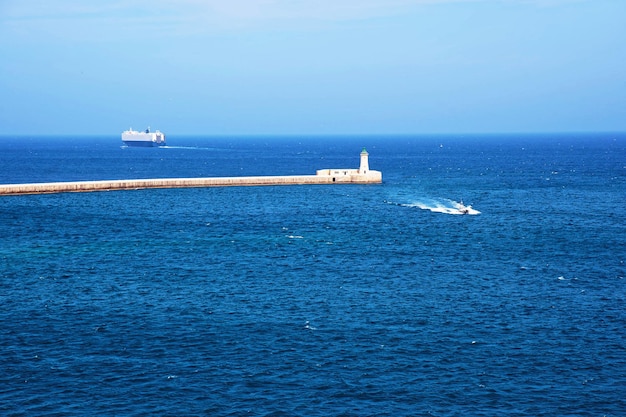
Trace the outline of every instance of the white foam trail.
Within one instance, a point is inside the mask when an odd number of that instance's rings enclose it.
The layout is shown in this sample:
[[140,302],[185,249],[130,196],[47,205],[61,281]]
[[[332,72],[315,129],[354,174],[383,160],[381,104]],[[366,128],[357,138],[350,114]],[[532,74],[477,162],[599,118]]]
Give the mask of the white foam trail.
[[168,149],[182,149],[201,150],[213,150],[213,148],[206,147],[186,146],[173,146],[165,145],[167,146],[162,146],[159,148]]
[[431,199],[423,199],[410,203],[395,203],[388,201],[385,202],[404,207],[412,207],[431,211],[431,212],[454,215],[476,215],[481,213],[481,212],[471,207],[471,205],[465,206],[462,203],[447,199],[443,200]]

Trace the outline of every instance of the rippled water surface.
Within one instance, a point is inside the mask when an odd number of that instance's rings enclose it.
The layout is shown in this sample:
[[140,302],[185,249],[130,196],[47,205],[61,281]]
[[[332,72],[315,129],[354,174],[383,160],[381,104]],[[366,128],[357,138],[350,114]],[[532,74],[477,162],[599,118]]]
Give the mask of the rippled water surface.
[[[169,189],[0,197],[0,412],[4,415],[262,415],[514,416],[523,415],[620,416],[626,414],[626,232],[623,211],[626,193],[626,136],[617,134],[601,135],[269,138],[167,138],[171,147],[158,149],[124,149],[116,138],[0,138],[0,183],[127,178],[312,174],[319,168],[357,168],[362,146],[370,152],[370,168],[383,171],[383,184]],[[462,201],[477,211],[474,215],[459,215],[455,208]]]

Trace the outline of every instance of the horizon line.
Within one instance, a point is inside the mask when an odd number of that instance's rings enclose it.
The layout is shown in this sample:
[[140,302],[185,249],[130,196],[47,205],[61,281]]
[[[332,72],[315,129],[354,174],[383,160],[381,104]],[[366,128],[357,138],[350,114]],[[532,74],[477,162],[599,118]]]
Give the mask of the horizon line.
[[[539,131],[504,131],[464,132],[460,131],[456,132],[452,131],[448,132],[390,132],[368,133],[255,133],[183,133],[175,134],[164,132],[167,136],[184,137],[279,137],[285,138],[302,137],[354,137],[359,136],[364,137],[381,136],[385,137],[416,136],[449,136],[453,135],[476,136],[507,135],[552,135],[575,134],[626,134],[626,129],[624,130],[561,130]],[[0,138],[13,137],[95,137],[120,136],[118,133],[11,133],[0,133]]]

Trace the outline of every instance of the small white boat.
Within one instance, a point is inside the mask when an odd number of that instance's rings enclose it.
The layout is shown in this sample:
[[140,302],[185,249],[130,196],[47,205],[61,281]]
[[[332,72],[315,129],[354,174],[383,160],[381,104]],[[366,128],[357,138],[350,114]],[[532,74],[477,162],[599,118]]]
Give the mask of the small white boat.
[[469,214],[472,209],[471,205],[465,206],[462,201],[457,205],[457,210],[458,210],[460,214]]

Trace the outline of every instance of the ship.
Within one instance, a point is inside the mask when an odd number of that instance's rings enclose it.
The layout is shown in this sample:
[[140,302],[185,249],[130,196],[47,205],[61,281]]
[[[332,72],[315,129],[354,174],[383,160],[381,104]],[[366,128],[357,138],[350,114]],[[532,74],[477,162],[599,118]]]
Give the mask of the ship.
[[123,132],[121,136],[122,140],[127,146],[140,147],[147,147],[164,146],[166,145],[165,136],[163,133],[158,130],[152,133],[148,127],[144,132],[136,131],[131,128]]

